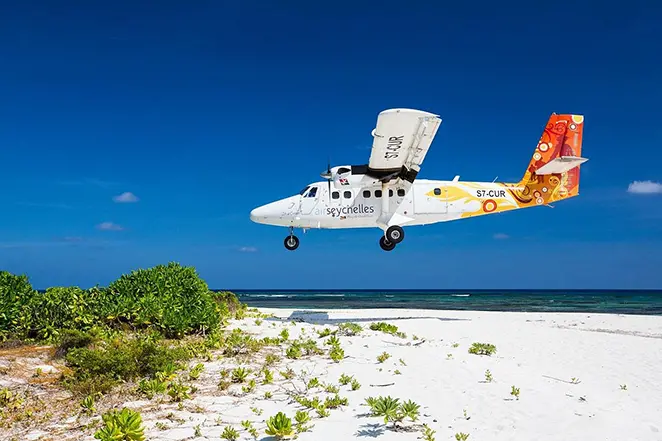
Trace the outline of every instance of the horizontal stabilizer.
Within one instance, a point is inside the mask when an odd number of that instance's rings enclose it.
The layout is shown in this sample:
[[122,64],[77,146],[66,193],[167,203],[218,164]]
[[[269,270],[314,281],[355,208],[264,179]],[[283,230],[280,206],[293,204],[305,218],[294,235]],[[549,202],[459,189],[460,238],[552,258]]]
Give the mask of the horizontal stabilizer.
[[568,171],[574,168],[587,161],[589,159],[575,156],[561,156],[550,161],[539,168],[535,171],[536,175],[560,174]]

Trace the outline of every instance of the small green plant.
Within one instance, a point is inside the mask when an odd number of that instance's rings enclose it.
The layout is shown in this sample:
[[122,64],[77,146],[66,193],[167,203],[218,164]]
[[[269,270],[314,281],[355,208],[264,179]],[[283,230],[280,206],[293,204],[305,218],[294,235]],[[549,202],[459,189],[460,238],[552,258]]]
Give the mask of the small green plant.
[[435,441],[434,433],[435,435],[436,431],[432,430],[427,424],[423,424],[422,435],[423,440],[426,441]]
[[244,383],[247,378],[250,372],[250,370],[246,368],[242,367],[238,367],[233,370],[231,375],[233,384],[234,383]]
[[265,391],[264,396],[265,400],[266,398],[267,400],[272,398],[273,396],[272,392],[268,391]]
[[391,357],[391,355],[386,352],[384,352],[377,357],[377,361],[380,363],[384,363],[385,361]]
[[190,394],[191,388],[180,382],[170,383],[168,387],[168,394],[173,402],[180,402],[186,399],[190,398]]
[[307,389],[311,389],[316,388],[321,386],[321,385],[318,378],[316,377],[311,379],[310,379],[307,384]]
[[289,367],[284,371],[281,371],[279,372],[281,376],[285,379],[289,380],[294,378],[296,374],[294,370]]
[[95,406],[95,401],[93,396],[92,395],[88,395],[81,401],[80,405],[82,409],[82,412],[88,415],[91,415],[96,411]]
[[255,439],[257,439],[259,435],[258,434],[257,430],[252,424],[249,420],[245,420],[241,422],[242,427],[251,434],[251,436]]
[[255,324],[258,326],[261,326],[263,322],[263,320],[258,318],[258,319],[255,320]]
[[145,441],[144,430],[140,413],[127,408],[122,408],[120,411],[114,410],[107,412],[102,415],[103,427],[95,433],[94,438],[103,441]]
[[297,344],[295,343],[288,347],[286,351],[286,357],[290,359],[298,359],[302,356],[302,352],[301,347]]
[[342,374],[339,379],[339,384],[344,386],[350,384],[353,379],[353,377],[345,374]]
[[289,332],[287,328],[283,328],[279,335],[282,341],[284,342],[288,340],[289,338]]
[[189,378],[192,380],[197,380],[204,369],[204,365],[201,363],[199,363],[189,370]]
[[320,407],[315,408],[318,417],[323,418],[330,416],[330,411],[323,405],[318,406]]
[[339,387],[335,385],[331,384],[326,384],[325,387],[325,392],[329,393],[336,394],[339,392]]
[[250,408],[253,413],[258,416],[261,416],[263,412],[263,410],[255,407],[252,407]]
[[242,386],[242,391],[245,393],[249,393],[255,390],[256,385],[256,381],[253,379],[251,379],[248,383]]
[[339,346],[340,344],[340,339],[334,335],[333,334],[325,343],[325,345],[335,346]]
[[201,429],[199,424],[194,427],[194,437],[202,437],[202,434]]
[[468,351],[470,354],[479,355],[485,355],[490,356],[496,353],[496,346],[488,343],[484,343],[474,342],[471,346]]
[[521,389],[517,388],[513,385],[511,388],[511,390],[510,394],[516,398],[518,400],[519,400],[520,390]]
[[582,381],[578,379],[580,378],[572,377],[571,379],[571,383],[574,384],[578,384]]
[[463,409],[463,415],[464,419],[468,420],[471,418],[468,415],[467,410],[465,409]]
[[352,391],[356,391],[356,390],[360,389],[361,385],[356,379],[353,379],[351,383],[351,389]]
[[453,358],[453,354],[452,353],[448,353],[447,355],[447,359],[449,360]]
[[394,372],[395,375],[401,375],[401,373],[397,368]]
[[299,410],[295,413],[296,429],[297,433],[300,433],[308,431],[313,427],[306,424],[310,422],[310,416],[308,412]]
[[330,351],[329,354],[330,358],[336,363],[338,363],[343,359],[345,358],[345,354],[343,349],[340,346],[334,345]]
[[621,386],[620,384],[620,389],[623,390],[627,390],[627,386],[626,384],[622,384]]
[[491,372],[488,368],[485,372],[485,381],[487,382],[491,382],[493,381],[493,377]]
[[399,399],[388,396],[386,397],[381,396],[376,398],[372,397],[366,398],[366,402],[370,408],[373,416],[382,417],[384,418],[384,423],[387,424],[392,421],[394,428],[406,418],[408,418],[413,421],[417,421],[420,411],[420,406],[412,401],[410,400],[401,403]]
[[333,331],[329,328],[327,327],[322,330],[318,330],[317,333],[319,338],[323,338],[328,336],[331,335],[335,334],[335,331]]
[[406,362],[401,358],[400,357],[399,361],[402,366],[407,366]]
[[453,342],[452,347],[455,348],[459,347],[459,343],[454,343]]
[[459,432],[461,433],[455,433],[455,437],[457,441],[465,441],[469,438],[469,434]]
[[286,416],[283,412],[279,412],[274,416],[270,417],[266,422],[267,428],[264,432],[268,435],[273,436],[279,439],[292,436],[294,433],[292,426],[292,422],[290,418]]
[[262,383],[265,384],[269,384],[273,383],[273,378],[274,380],[273,373],[271,370],[265,368],[263,371],[263,379]]
[[345,336],[352,336],[357,335],[363,331],[362,325],[355,323],[350,322],[346,322],[338,325],[338,334]]
[[240,435],[238,431],[232,427],[230,426],[226,426],[224,430],[221,434],[221,438],[222,438],[229,441],[235,441],[239,439]]

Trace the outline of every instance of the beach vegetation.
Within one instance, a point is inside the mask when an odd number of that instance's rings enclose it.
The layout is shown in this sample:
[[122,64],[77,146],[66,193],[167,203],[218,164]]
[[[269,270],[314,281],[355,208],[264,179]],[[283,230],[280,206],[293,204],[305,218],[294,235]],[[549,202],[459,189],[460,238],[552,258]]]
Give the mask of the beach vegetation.
[[273,383],[274,377],[273,372],[269,369],[265,367],[262,371],[263,375],[262,385],[263,384],[269,384]]
[[270,391],[265,391],[264,395],[264,399],[268,399],[267,400],[272,398],[273,396],[272,392]]
[[329,393],[336,394],[339,392],[339,387],[335,385],[331,384],[326,384],[325,387],[325,392]]
[[337,393],[332,397],[328,397],[326,398],[323,406],[330,409],[335,409],[339,407],[348,405],[348,399],[345,397],[340,397]]
[[582,381],[578,378],[574,377],[571,378],[571,383],[574,384],[578,384]]
[[485,381],[487,382],[491,382],[493,381],[493,377],[491,372],[488,368],[485,372]]
[[188,375],[190,380],[197,380],[204,369],[204,365],[205,364],[199,363],[190,369]]
[[360,389],[361,385],[356,379],[353,379],[351,383],[351,389],[352,391],[356,391],[356,390]]
[[282,371],[279,372],[279,373],[284,379],[289,380],[293,379],[294,378],[296,374],[292,368],[291,367],[287,367],[286,370]]
[[458,441],[465,441],[469,438],[469,434],[464,433],[460,432],[455,434],[455,439]]
[[393,428],[396,428],[406,417],[412,421],[416,421],[420,413],[420,405],[410,400],[402,402],[397,398],[378,396],[380,397],[366,397],[366,404],[370,407],[372,416],[384,418],[384,424],[393,423]]
[[345,358],[345,354],[343,349],[338,345],[333,345],[329,352],[329,356],[331,360],[337,363],[338,363],[343,359]]
[[484,343],[474,342],[471,346],[468,351],[470,354],[479,355],[485,355],[490,356],[496,353],[496,346],[492,344],[488,343]]
[[257,416],[261,416],[264,410],[256,407],[250,407],[251,411]]
[[257,429],[253,426],[252,422],[248,420],[244,420],[240,422],[242,426],[254,439],[257,439],[259,436]]
[[317,331],[318,336],[319,338],[323,338],[332,335],[334,335],[339,331],[335,330],[331,330],[331,329],[327,327],[325,328]]
[[340,340],[334,335],[333,334],[325,343],[325,345],[335,346],[339,346],[340,344]]
[[107,412],[102,415],[103,426],[95,433],[94,438],[103,441],[145,441],[144,429],[141,414],[126,407],[119,410],[112,410]]
[[377,361],[380,363],[383,363],[391,357],[391,355],[385,351],[377,357]]
[[451,353],[447,353],[447,359],[449,360],[453,358],[453,354]]
[[255,320],[255,325],[260,326],[262,325],[263,321],[263,320],[258,318],[258,319]]
[[311,420],[309,412],[300,410],[296,412],[295,417],[296,424],[295,427],[297,433],[305,432],[311,430],[313,426],[307,425]]
[[256,382],[254,379],[250,379],[248,383],[242,386],[242,391],[245,393],[249,393],[255,390],[256,386]]
[[318,417],[323,418],[330,416],[330,411],[323,405],[318,406],[320,407],[315,408]]
[[406,334],[404,332],[398,331],[398,326],[384,322],[374,322],[370,324],[370,330],[378,331],[397,336],[401,338],[406,338]]
[[363,331],[363,327],[360,324],[351,322],[346,322],[338,325],[338,334],[344,336],[353,336],[357,335]]
[[400,357],[399,361],[402,366],[407,366],[406,362],[401,358]]
[[394,372],[395,375],[401,375],[401,373],[397,368]]
[[310,379],[306,385],[307,389],[311,389],[319,387],[321,385],[319,380],[317,377],[313,377],[315,378]]
[[425,441],[436,441],[434,435],[436,431],[430,428],[427,424],[423,424],[422,429],[422,439]]
[[244,383],[250,373],[250,369],[243,367],[238,367],[233,370],[231,376],[233,384],[234,383]]
[[453,343],[452,346],[454,348],[455,348],[459,347],[459,343],[455,342],[457,343]]
[[513,385],[512,387],[511,385],[511,390],[510,394],[516,398],[518,401],[519,399],[520,393],[520,389],[516,387]]
[[346,385],[350,384],[353,379],[353,376],[350,376],[343,373],[338,380],[340,385]]
[[240,435],[238,431],[231,426],[226,426],[220,436],[221,438],[226,440],[229,441],[235,441],[239,439]]
[[279,335],[281,339],[282,342],[286,342],[289,338],[289,331],[287,328],[283,328]]
[[626,384],[622,384],[621,386],[620,384],[620,389],[623,390],[627,390],[627,386]]
[[264,432],[268,435],[273,436],[278,439],[292,436],[294,433],[292,426],[292,422],[291,418],[287,417],[283,412],[279,412],[274,416],[270,417],[266,422],[267,428]]

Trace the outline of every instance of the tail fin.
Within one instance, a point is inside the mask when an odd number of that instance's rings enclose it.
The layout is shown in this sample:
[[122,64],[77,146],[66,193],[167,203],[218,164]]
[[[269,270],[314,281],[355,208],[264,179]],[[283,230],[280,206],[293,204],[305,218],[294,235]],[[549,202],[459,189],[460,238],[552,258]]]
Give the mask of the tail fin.
[[522,179],[517,185],[519,190],[516,196],[519,201],[525,204],[537,205],[546,204],[578,195],[579,189],[580,164],[588,160],[581,157],[584,117],[580,115],[568,114],[552,114],[549,119]]

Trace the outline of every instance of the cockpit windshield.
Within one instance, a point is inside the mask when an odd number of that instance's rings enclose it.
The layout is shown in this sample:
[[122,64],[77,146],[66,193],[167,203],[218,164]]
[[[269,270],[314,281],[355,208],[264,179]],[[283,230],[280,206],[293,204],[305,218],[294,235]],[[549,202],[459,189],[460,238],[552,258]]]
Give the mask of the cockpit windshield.
[[306,186],[305,188],[301,190],[299,194],[302,195],[310,188],[310,186]]
[[306,197],[313,198],[316,196],[317,191],[317,187],[311,187]]

